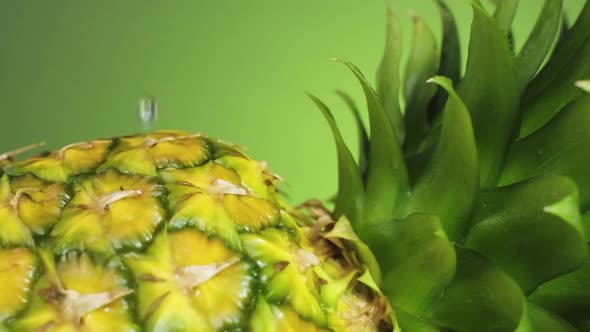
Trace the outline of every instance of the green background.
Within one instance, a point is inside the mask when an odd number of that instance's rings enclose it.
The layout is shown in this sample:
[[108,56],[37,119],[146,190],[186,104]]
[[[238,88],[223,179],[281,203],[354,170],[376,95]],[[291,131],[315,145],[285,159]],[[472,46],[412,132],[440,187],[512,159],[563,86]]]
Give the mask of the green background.
[[[331,57],[344,57],[357,64],[371,81],[380,58],[384,36],[385,6],[383,0],[303,0],[291,1],[269,0],[185,0],[181,1],[115,0],[90,1],[70,0],[35,1],[25,0],[0,0],[0,152],[45,140],[49,149],[92,138],[127,134],[143,130],[137,116],[137,101],[141,96],[154,95],[160,104],[160,115],[154,129],[180,129],[205,134],[242,144],[254,158],[268,161],[271,169],[283,176],[291,188],[287,190],[294,203],[310,197],[325,198],[336,190],[336,166],[335,151],[328,128],[320,114],[303,94],[306,89],[327,101],[335,113],[352,149],[356,150],[356,133],[351,117],[333,91],[337,88],[350,92],[362,106],[361,91],[351,74],[340,64],[330,61]],[[440,40],[440,20],[432,0],[392,1],[402,19],[405,49],[409,48],[411,27],[408,10],[412,9],[425,18]],[[542,4],[541,0],[522,0],[515,27],[516,48],[523,43]],[[459,21],[462,42],[467,41],[471,13],[467,0],[447,0]],[[585,0],[565,0],[566,8],[571,22]]]

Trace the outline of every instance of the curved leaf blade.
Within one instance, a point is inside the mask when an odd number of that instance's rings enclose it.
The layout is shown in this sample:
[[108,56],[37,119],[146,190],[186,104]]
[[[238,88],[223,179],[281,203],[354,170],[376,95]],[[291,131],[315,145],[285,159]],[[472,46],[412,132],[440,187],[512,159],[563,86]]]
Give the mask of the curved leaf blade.
[[402,155],[401,149],[389,120],[375,92],[357,67],[345,60],[337,59],[348,67],[357,78],[364,92],[369,113],[370,131],[370,152],[367,173],[367,182],[365,188],[364,223],[371,224],[393,219],[400,214],[406,203],[409,190],[407,171]]
[[455,271],[455,251],[452,244],[446,236],[439,219],[435,216],[424,214],[413,214],[402,220],[397,220],[369,227],[363,233],[366,240],[370,245],[380,264],[383,275],[382,289],[390,297],[392,304],[413,315],[420,316],[424,314],[451,280]]
[[572,322],[580,322],[586,320],[590,320],[590,259],[587,259],[582,265],[573,271],[560,276],[541,285],[529,296],[530,300],[538,304],[548,310],[567,319]]
[[377,71],[377,92],[389,120],[393,128],[398,141],[403,142],[405,135],[405,131],[403,119],[399,103],[401,46],[401,32],[399,20],[394,10],[391,6],[387,6],[387,15],[386,32],[385,47],[383,55]]
[[446,233],[451,240],[456,240],[464,234],[469,216],[476,194],[479,189],[479,171],[475,139],[469,113],[464,104],[454,90],[451,81],[445,78],[438,76],[428,81],[438,84],[448,92],[449,98],[443,114],[443,121],[439,140],[421,175],[417,179],[413,185],[409,206],[409,211],[433,214],[439,216]]
[[590,319],[576,324],[576,328],[577,328],[579,332],[590,332]]
[[500,184],[507,185],[538,175],[553,174],[568,176],[576,182],[580,195],[580,205],[583,211],[590,209],[590,178],[588,174],[588,166],[590,162],[590,155],[588,151],[590,147],[590,95],[586,94],[571,103],[566,107],[541,129],[533,134],[516,142],[509,151]]
[[415,316],[406,312],[402,309],[398,307],[393,307],[398,322],[402,331],[419,332],[443,332],[442,330]]
[[559,34],[557,38],[557,43],[556,41],[555,49],[557,49],[561,48],[566,39],[566,37],[568,34],[570,30],[570,26],[568,22],[567,15],[566,17],[565,12],[562,12],[562,17],[561,21]]
[[584,231],[578,205],[578,193],[575,183],[566,177],[554,176],[548,176],[531,179],[517,184],[480,193],[473,215],[474,223],[466,239],[465,245],[489,258],[515,279],[519,284],[525,293],[529,293],[541,284],[557,275],[569,271],[582,263],[587,256]]
[[350,151],[347,147],[342,137],[331,112],[327,106],[320,100],[312,94],[306,93],[312,101],[313,101],[324,116],[329,125],[333,135],[337,150],[338,168],[338,192],[335,204],[335,209],[334,214],[336,219],[345,214],[358,228],[361,221],[363,198],[363,186],[361,177],[355,161]]
[[586,3],[582,9],[576,21],[564,34],[556,48],[554,54],[528,87],[523,99],[526,101],[530,101],[543,94],[544,90],[550,85],[563,70],[566,66],[571,65],[571,61],[582,47],[585,41],[590,34],[590,2],[586,1]]
[[561,46],[555,50],[555,53],[531,83],[525,92],[523,99],[523,114],[519,137],[522,138],[528,136],[542,127],[569,103],[582,95],[583,91],[574,86],[575,82],[590,75],[590,2],[587,2],[573,27],[567,34]]
[[427,111],[427,107],[436,90],[436,86],[431,85],[426,82],[429,78],[435,76],[438,70],[439,58],[435,39],[434,35],[422,19],[418,16],[412,15],[413,29],[413,33],[412,46],[407,64],[405,70],[404,94],[406,101],[406,105],[404,117],[406,132],[406,137],[404,143],[404,150],[405,154],[411,154],[417,150],[421,142],[429,129]]
[[590,241],[590,211],[585,211],[582,215],[582,221],[584,228],[584,232],[586,236],[587,241]]
[[515,332],[578,332],[573,326],[566,321],[539,306],[531,302],[527,302],[525,314],[523,315],[523,319]]
[[513,20],[514,20],[519,2],[519,0],[496,0],[497,6],[494,12],[493,17],[497,24],[500,29],[507,35],[510,33]]
[[364,125],[359,111],[353,99],[346,93],[339,90],[335,93],[343,100],[353,115],[355,122],[356,122],[359,139],[359,152],[358,156],[359,164],[359,169],[363,180],[366,180],[366,172],[368,160],[369,150],[369,137],[366,129]]
[[487,15],[480,6],[473,4],[473,18],[466,71],[465,76],[458,87],[458,92],[471,114],[478,150],[480,166],[480,183],[487,188],[496,186],[504,160],[505,153],[516,134],[519,116],[519,97],[513,58],[505,37],[492,18]]
[[434,304],[432,310],[427,317],[436,324],[454,331],[467,332],[473,331],[484,332],[492,332],[514,331],[520,322],[524,308],[524,297],[518,285],[506,274],[483,257],[467,249],[456,247],[457,257],[457,271],[449,286],[444,290],[438,302]]
[[547,56],[555,39],[555,37],[559,30],[561,13],[562,11],[563,0],[546,0],[539,18],[523,47],[516,57],[515,62],[517,71],[517,78],[520,91],[523,91],[539,69]]
[[[438,75],[446,77],[455,82],[460,81],[461,67],[461,52],[457,26],[453,14],[448,8],[442,0],[437,1],[442,23],[442,39]],[[430,118],[430,122],[436,122],[434,119],[442,112],[447,100],[447,92],[441,87],[436,87],[437,91],[433,100],[429,106],[428,113]]]

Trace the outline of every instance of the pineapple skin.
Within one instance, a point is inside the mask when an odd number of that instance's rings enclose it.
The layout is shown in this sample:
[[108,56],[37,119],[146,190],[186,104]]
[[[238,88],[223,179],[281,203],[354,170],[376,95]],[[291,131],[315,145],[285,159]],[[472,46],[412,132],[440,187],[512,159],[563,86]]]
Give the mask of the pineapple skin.
[[276,188],[279,177],[267,170],[264,164],[248,158],[237,146],[197,134],[167,131],[140,135],[90,141],[69,145],[56,152],[15,162],[12,153],[0,155],[0,280],[3,291],[0,295],[0,331],[41,331],[45,332],[98,331],[392,331],[395,320],[387,300],[374,285],[380,276],[369,267],[375,259],[350,231],[350,225],[345,218],[335,221],[325,214],[318,220],[283,203]]

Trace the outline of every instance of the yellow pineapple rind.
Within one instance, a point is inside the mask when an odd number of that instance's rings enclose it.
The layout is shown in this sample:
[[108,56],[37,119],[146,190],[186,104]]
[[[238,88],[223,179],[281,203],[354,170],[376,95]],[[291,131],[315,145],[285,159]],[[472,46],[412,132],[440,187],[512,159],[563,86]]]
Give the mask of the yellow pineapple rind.
[[[233,329],[250,329],[254,331],[358,331],[390,331],[394,323],[391,310],[383,296],[357,280],[367,270],[358,253],[348,252],[350,246],[324,237],[334,226],[334,221],[318,223],[285,205],[275,187],[281,178],[266,169],[266,165],[250,159],[237,146],[197,134],[165,131],[146,134],[71,144],[56,152],[19,161],[4,158],[0,167],[0,255],[12,255],[15,264],[10,274],[0,272],[0,279],[12,292],[0,295],[0,324],[9,331],[211,331]],[[358,309],[375,306],[370,315]]]

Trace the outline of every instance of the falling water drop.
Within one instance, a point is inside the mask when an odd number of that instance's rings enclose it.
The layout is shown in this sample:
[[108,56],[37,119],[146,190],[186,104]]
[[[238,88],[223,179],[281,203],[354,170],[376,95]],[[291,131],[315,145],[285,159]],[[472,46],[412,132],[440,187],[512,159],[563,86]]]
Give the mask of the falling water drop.
[[138,108],[139,112],[139,116],[143,126],[144,130],[150,130],[157,119],[158,113],[158,108],[157,101],[152,97],[145,97],[140,99]]

